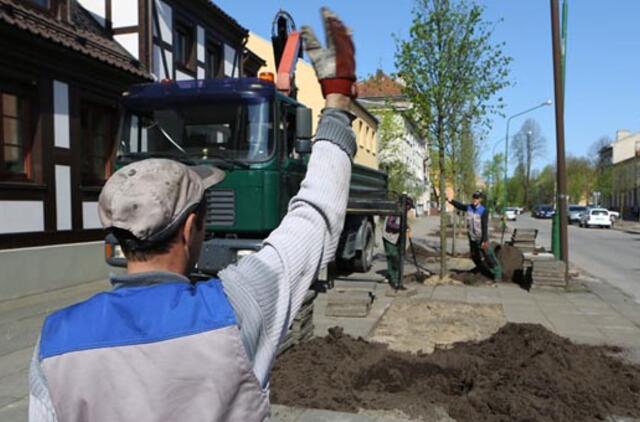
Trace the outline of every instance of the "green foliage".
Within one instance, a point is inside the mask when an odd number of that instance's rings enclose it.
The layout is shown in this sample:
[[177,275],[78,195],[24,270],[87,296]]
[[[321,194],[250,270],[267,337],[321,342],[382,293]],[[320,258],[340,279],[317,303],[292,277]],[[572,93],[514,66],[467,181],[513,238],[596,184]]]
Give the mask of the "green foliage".
[[446,153],[452,151],[451,144],[459,141],[465,123],[488,127],[490,123],[489,114],[500,111],[503,105],[501,98],[493,99],[497,92],[509,85],[508,68],[511,59],[502,52],[503,44],[493,44],[492,39],[493,24],[483,20],[483,7],[465,0],[416,0],[408,39],[398,42],[396,54],[396,66],[404,83],[403,92],[412,105],[409,112],[421,136],[432,141],[432,156],[437,158],[441,219],[441,277],[446,273],[445,197],[441,194],[446,191],[447,172]]
[[556,175],[555,166],[551,165],[546,165],[534,179],[533,186],[533,192],[532,203],[533,205],[542,204],[553,204],[555,201],[555,191]]
[[504,183],[503,179],[504,159],[504,154],[499,153],[493,156],[491,160],[485,162],[482,174],[487,184],[486,203],[488,208],[497,211],[503,207]]
[[566,158],[567,186],[567,195],[568,193],[570,203],[577,203],[581,201],[588,201],[591,195],[593,189],[594,183],[595,170],[592,161],[586,158],[570,156]]

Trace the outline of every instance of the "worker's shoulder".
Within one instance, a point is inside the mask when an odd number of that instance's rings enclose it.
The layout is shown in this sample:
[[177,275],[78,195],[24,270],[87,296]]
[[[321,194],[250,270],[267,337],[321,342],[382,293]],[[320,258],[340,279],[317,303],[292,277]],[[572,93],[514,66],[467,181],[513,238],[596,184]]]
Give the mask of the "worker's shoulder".
[[236,324],[235,314],[229,303],[219,280],[211,280],[194,284],[182,283],[166,283],[148,286],[118,288],[112,291],[99,293],[84,301],[57,311],[46,318],[42,329],[39,354],[40,359],[77,351],[157,342],[199,333]]

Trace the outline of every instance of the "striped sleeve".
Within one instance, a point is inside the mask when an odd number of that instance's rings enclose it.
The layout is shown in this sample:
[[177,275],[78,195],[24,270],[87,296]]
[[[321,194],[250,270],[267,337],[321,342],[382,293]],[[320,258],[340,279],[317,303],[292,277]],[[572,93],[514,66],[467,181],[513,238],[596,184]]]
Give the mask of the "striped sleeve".
[[[355,150],[355,136],[350,127],[350,117],[344,113],[331,110],[324,112],[305,176],[298,194],[290,201],[288,212],[278,228],[266,239],[260,251],[244,258],[237,264],[226,268],[220,274],[225,290],[237,315],[245,348],[253,364],[254,371],[263,388],[267,387],[272,364],[275,358],[278,346],[288,327],[291,320],[299,310],[306,293],[322,268],[333,260],[345,219],[351,173],[351,151]],[[320,133],[331,133],[336,139],[320,139]]]

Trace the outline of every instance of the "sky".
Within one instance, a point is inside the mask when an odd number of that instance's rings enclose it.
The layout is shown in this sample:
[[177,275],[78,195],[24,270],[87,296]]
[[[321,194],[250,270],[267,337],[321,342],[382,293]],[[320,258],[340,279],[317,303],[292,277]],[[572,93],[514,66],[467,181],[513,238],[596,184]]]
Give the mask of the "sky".
[[[590,146],[603,135],[614,138],[617,129],[640,130],[640,34],[637,23],[640,12],[640,0],[569,0],[565,116],[566,155],[588,155]],[[259,0],[213,0],[248,29],[264,37],[270,37],[272,17],[281,8],[291,13],[298,27],[304,24],[312,25],[318,34],[322,33],[319,9],[323,4],[330,7],[352,28],[356,47],[357,73],[361,78],[374,73],[379,68],[389,73],[394,72],[395,38],[407,38],[412,16],[413,0]],[[554,98],[549,0],[477,0],[485,9],[485,20],[495,23],[494,42],[506,42],[504,52],[513,58],[510,79],[514,84],[500,93],[506,104],[503,116],[492,116],[492,127],[481,154],[482,159],[488,159],[492,151],[503,151],[507,117]],[[545,153],[534,164],[538,168],[555,161],[555,120],[553,107],[544,107],[511,121],[510,136],[515,134],[527,116],[537,120],[547,141]]]

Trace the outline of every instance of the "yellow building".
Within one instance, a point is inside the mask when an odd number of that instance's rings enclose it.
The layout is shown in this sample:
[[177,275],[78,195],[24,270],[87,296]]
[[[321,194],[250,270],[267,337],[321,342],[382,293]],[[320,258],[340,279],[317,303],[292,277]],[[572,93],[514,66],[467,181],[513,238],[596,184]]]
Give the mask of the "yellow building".
[[[378,122],[374,116],[358,103],[354,102],[353,112],[357,117],[353,124],[358,146],[358,150],[354,162],[372,168],[378,169],[377,146],[377,138],[376,134]],[[298,89],[298,101],[308,107],[312,109],[314,115],[313,128],[315,132],[321,111],[324,106],[324,99],[322,95],[321,88],[312,65],[303,60],[299,59],[296,66],[296,85]],[[248,39],[247,48],[266,61],[266,65],[260,68],[258,72],[268,71],[276,74],[273,50],[271,42],[251,32]]]

